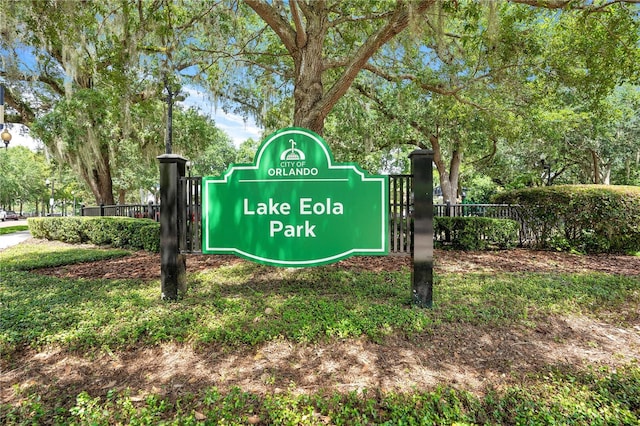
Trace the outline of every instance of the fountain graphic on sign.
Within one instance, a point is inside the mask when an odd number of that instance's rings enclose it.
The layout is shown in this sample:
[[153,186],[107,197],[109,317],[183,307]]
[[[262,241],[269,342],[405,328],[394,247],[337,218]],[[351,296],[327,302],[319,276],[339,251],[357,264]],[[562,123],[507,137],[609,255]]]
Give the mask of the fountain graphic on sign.
[[304,161],[305,157],[304,153],[299,149],[295,149],[296,143],[293,139],[290,139],[291,148],[283,152],[280,158],[281,160]]

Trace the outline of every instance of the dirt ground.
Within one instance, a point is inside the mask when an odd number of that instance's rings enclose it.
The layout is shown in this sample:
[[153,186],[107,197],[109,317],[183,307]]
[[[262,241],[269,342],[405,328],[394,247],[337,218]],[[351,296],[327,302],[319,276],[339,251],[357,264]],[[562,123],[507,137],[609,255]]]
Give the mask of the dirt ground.
[[[640,360],[640,322],[620,327],[581,317],[550,317],[546,323],[534,329],[472,326],[467,324],[446,324],[431,332],[410,340],[392,336],[380,345],[361,338],[313,344],[293,344],[284,340],[276,340],[258,347],[231,349],[212,346],[195,349],[187,345],[171,344],[87,356],[55,349],[39,352],[26,350],[11,361],[0,360],[0,402],[16,403],[20,397],[16,389],[36,387],[52,395],[59,394],[74,395],[84,390],[95,396],[104,395],[111,389],[130,389],[135,399],[154,393],[173,397],[215,386],[222,390],[235,386],[256,393],[279,392],[352,391],[366,388],[387,391],[407,391],[432,388],[439,384],[463,388],[480,394],[488,389],[525,381],[529,375],[551,368],[579,368],[586,365],[616,367]],[[456,252],[435,250],[435,272],[463,273],[471,271],[496,272],[520,272],[525,271],[564,272],[597,271],[638,277],[640,273],[640,257],[618,256],[586,256],[516,249],[497,252]],[[40,270],[34,272],[62,277],[158,279],[160,275],[159,256],[140,252],[125,258]],[[406,256],[360,257],[339,262],[335,267],[352,269],[391,270],[410,266],[411,259]],[[243,261],[229,256],[189,256],[187,262],[189,272]]]
[[[435,249],[434,254],[434,268],[435,272],[543,272],[564,272],[573,273],[591,271],[632,276],[640,276],[640,257],[616,255],[578,255],[565,253],[517,249],[505,251],[486,251],[466,252]],[[90,278],[125,279],[132,278],[145,279],[160,279],[160,255],[146,252],[139,252],[134,255],[119,259],[38,270],[41,274],[73,278],[77,277]],[[353,257],[335,264],[337,268],[380,271],[400,270],[411,266],[411,258],[407,255],[392,255],[385,257]],[[244,261],[233,256],[187,255],[187,271],[197,271]]]

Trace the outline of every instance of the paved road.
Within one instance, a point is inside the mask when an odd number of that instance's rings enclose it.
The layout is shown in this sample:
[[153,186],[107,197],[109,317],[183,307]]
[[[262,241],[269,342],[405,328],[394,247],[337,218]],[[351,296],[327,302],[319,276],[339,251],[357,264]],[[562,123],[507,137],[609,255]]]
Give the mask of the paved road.
[[19,221],[10,220],[0,221],[0,228],[5,227],[10,227],[14,226],[27,225],[27,220],[25,219],[23,220],[17,220]]
[[[29,231],[21,231],[13,233],[4,235],[0,235],[0,250],[10,247],[28,239],[31,238]],[[15,221],[8,221],[0,222],[0,227],[6,227],[23,225],[27,225],[27,221],[23,220]]]

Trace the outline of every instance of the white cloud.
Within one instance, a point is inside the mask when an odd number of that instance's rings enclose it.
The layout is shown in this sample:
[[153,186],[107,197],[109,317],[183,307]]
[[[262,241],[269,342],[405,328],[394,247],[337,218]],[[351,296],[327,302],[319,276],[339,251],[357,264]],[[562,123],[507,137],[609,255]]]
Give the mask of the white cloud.
[[226,132],[231,138],[236,146],[238,146],[247,139],[251,138],[258,141],[262,138],[263,129],[259,128],[252,119],[244,120],[241,116],[233,114],[228,114],[221,111],[213,115],[213,119],[215,120],[217,127]]

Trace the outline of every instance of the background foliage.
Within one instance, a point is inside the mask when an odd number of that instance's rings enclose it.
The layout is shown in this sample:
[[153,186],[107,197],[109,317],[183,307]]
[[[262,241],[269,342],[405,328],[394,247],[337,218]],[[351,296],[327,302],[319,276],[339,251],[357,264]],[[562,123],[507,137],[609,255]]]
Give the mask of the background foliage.
[[616,253],[635,252],[640,250],[640,187],[624,186],[582,185],[564,185],[539,188],[529,188],[500,194],[495,197],[496,202],[518,204],[522,206],[521,213],[532,236],[540,248],[572,249],[582,252],[603,252]]
[[[252,148],[234,146],[203,111],[185,109],[181,101],[196,91],[216,109],[255,119],[268,132],[288,125],[305,125],[324,134],[339,161],[359,161],[371,172],[408,172],[407,153],[416,148],[433,149],[444,200],[459,202],[466,187],[478,202],[498,190],[557,184],[640,184],[639,65],[639,16],[637,3],[623,1],[563,2],[495,1],[431,2],[344,1],[275,3],[258,0],[218,2],[109,0],[82,2],[2,2],[0,49],[3,54],[0,81],[5,86],[9,121],[27,124],[44,143],[63,197],[72,191],[96,202],[130,202],[154,193],[158,170],[154,158],[170,148],[192,160],[194,173],[213,174],[225,169],[229,162],[252,159]],[[17,202],[12,186],[20,180],[10,172],[1,204],[11,205]],[[171,145],[166,133],[169,94],[176,104]],[[47,190],[40,185],[24,199],[42,199]]]

